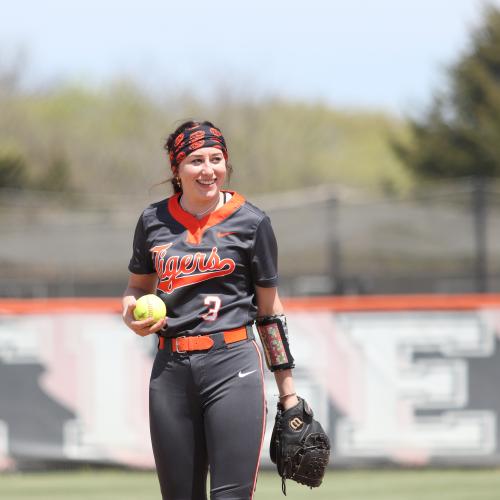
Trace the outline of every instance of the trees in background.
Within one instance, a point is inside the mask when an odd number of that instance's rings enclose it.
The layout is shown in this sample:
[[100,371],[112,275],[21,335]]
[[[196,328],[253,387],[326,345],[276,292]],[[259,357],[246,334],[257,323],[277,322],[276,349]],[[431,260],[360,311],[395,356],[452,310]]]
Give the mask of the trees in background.
[[83,194],[98,191],[102,193],[147,193],[151,187],[167,178],[170,174],[163,143],[169,132],[185,119],[194,118],[209,119],[221,127],[227,137],[234,173],[230,186],[246,193],[255,193],[294,189],[328,183],[340,183],[356,185],[372,190],[401,191],[410,185],[410,176],[392,152],[386,137],[402,132],[402,122],[388,115],[366,112],[340,112],[322,103],[298,103],[271,97],[257,100],[241,94],[226,92],[201,101],[192,95],[158,95],[147,93],[133,82],[124,80],[111,82],[98,88],[64,83],[34,91],[16,83],[16,78],[0,77],[0,187],[35,189],[64,192],[73,190]]
[[[498,177],[500,171],[500,10],[491,6],[485,9],[483,21],[472,35],[470,47],[449,71],[449,88],[438,95],[422,117],[408,121],[408,126],[388,115],[365,112],[339,112],[322,103],[308,104],[270,98],[257,101],[226,92],[202,103],[191,95],[173,96],[149,95],[131,81],[117,81],[100,88],[90,88],[79,85],[62,84],[36,91],[28,91],[21,85],[24,60],[22,56],[10,64],[0,64],[0,187],[40,189],[58,191],[135,192],[145,190],[169,176],[168,167],[162,145],[165,136],[185,118],[211,119],[221,126],[227,136],[235,172],[231,185],[246,192],[256,192],[291,189],[326,183],[347,183],[389,192],[401,192],[411,187],[414,175],[424,178],[477,177]],[[387,139],[395,135],[392,147]]]
[[28,169],[25,158],[18,152],[4,148],[0,152],[0,188],[10,188],[19,189],[25,188],[29,184],[28,175]]
[[422,119],[410,120],[409,124],[411,139],[409,143],[395,142],[395,149],[399,156],[414,174],[423,179],[452,178],[472,178],[470,201],[474,224],[473,237],[475,246],[474,271],[477,292],[489,291],[488,277],[487,210],[489,193],[496,199],[495,191],[488,192],[488,179],[500,177],[500,9],[489,5],[484,11],[482,23],[472,34],[469,48],[449,70],[449,89],[435,97],[432,104]]
[[500,177],[500,9],[490,6],[485,9],[482,23],[473,34],[469,48],[449,71],[449,90],[437,95],[423,118],[409,120],[411,139],[409,143],[395,142],[395,149],[400,157],[413,173],[422,178],[479,177]]

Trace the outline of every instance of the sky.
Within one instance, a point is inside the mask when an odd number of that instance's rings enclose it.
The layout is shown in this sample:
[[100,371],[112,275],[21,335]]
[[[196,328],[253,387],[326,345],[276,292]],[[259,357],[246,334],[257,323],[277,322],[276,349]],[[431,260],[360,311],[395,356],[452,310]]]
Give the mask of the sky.
[[[192,91],[207,96],[215,87],[257,96],[271,95],[313,102],[324,102],[340,108],[372,108],[398,113],[411,113],[425,107],[434,92],[446,86],[446,69],[466,50],[471,31],[481,19],[483,0],[274,0],[219,0],[211,2],[196,0],[144,0],[140,1],[120,0],[0,0],[0,64],[21,49],[28,55],[26,72],[28,83],[35,85],[64,80],[79,81],[98,85],[123,75],[136,79],[147,89],[158,90]],[[500,6],[500,0],[491,0],[493,4]]]

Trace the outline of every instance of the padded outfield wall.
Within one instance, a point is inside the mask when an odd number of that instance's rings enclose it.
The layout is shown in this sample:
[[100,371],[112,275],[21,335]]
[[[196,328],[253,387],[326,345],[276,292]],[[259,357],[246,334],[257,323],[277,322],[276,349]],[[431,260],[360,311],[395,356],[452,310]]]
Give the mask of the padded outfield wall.
[[[500,466],[500,295],[469,295],[464,296],[410,296],[290,299],[285,301],[292,345],[297,364],[295,375],[298,392],[309,401],[333,441],[333,465],[350,467],[392,464],[417,466],[434,465]],[[149,435],[147,408],[148,379],[156,346],[155,338],[140,339],[122,324],[119,299],[54,299],[50,300],[0,300],[0,469],[17,469],[68,462],[122,465],[147,468],[153,466]],[[267,432],[263,452],[263,464],[269,464],[267,449],[275,411],[276,389],[270,374],[266,373],[266,386],[269,409]]]

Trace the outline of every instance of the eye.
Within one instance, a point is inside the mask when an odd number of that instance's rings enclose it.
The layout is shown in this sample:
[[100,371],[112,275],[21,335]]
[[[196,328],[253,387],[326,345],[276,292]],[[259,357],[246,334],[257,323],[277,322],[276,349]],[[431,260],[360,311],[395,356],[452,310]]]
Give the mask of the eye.
[[202,162],[203,161],[199,158],[194,158],[191,162],[191,164],[196,165],[200,165]]
[[212,162],[215,163],[220,163],[222,160],[222,156],[218,155],[213,157],[212,158]]

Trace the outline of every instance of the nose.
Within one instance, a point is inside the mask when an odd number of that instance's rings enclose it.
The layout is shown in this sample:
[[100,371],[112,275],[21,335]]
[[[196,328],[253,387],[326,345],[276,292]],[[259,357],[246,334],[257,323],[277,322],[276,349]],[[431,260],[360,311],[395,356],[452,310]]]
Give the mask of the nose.
[[207,157],[204,159],[203,166],[203,171],[206,172],[212,173],[213,171],[213,166],[211,162],[209,157]]

